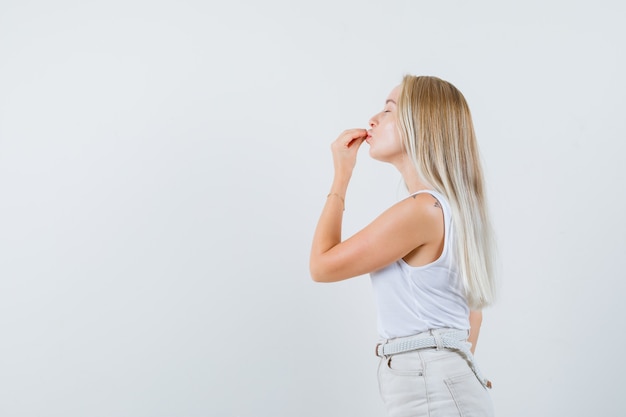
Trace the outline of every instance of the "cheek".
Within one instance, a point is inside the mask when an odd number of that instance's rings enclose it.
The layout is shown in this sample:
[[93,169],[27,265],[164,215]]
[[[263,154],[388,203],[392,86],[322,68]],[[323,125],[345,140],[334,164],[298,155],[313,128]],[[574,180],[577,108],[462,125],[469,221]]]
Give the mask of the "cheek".
[[383,135],[378,136],[375,141],[371,145],[369,151],[370,156],[375,159],[388,162],[392,161],[398,155],[404,153],[404,148],[401,142],[400,135],[393,129],[388,130],[390,131],[385,130]]
[[389,146],[394,148],[401,147],[402,145],[400,135],[397,128],[395,124],[390,124],[385,130],[385,132],[386,140]]
[[389,139],[393,139],[395,140],[399,139],[399,133],[398,128],[396,123],[391,121],[387,123],[386,123],[384,127],[385,134]]

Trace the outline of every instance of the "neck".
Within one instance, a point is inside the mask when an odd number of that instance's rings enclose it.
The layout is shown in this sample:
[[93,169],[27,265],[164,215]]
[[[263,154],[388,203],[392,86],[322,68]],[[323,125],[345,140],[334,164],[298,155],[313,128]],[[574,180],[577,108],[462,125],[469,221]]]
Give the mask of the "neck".
[[409,193],[411,194],[421,190],[427,189],[431,189],[433,187],[428,186],[427,183],[422,180],[418,174],[413,164],[405,154],[400,162],[393,164],[398,170],[401,174],[406,185]]

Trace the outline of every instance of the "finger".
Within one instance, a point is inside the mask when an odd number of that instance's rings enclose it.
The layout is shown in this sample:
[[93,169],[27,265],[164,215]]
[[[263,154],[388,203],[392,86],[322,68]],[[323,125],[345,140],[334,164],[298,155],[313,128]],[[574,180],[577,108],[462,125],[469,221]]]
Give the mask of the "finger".
[[354,139],[361,137],[366,137],[367,133],[367,131],[368,130],[359,128],[357,129],[351,129],[345,132]]
[[359,139],[365,139],[367,136],[367,131],[364,129],[352,129],[344,132],[340,137],[339,142],[343,145],[349,147],[354,140]]
[[359,148],[364,141],[365,139],[365,137],[356,137],[358,138],[354,138],[348,143],[346,145],[347,148],[351,148],[352,146],[356,146],[357,150]]

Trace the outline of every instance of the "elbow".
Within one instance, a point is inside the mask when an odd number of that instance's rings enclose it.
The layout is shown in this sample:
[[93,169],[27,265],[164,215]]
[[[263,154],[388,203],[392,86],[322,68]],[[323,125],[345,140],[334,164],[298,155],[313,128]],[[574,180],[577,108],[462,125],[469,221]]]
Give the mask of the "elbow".
[[345,270],[343,263],[336,256],[332,256],[327,253],[319,253],[317,254],[311,254],[309,265],[310,276],[314,282],[329,283],[341,281],[352,277],[355,275],[349,275]]
[[325,282],[322,277],[318,275],[311,272],[311,279],[315,282],[319,283],[321,282]]
[[323,263],[316,259],[312,257],[310,261],[309,268],[310,275],[312,280],[319,283],[332,282],[332,278],[329,273],[329,271],[324,267]]
[[315,282],[328,282],[323,278],[325,278],[325,274],[319,269],[321,268],[314,266],[311,262],[310,269],[309,267],[311,279]]
[[310,268],[310,276],[314,282],[323,283],[331,283],[341,281],[350,277],[343,276],[331,270],[327,270]]

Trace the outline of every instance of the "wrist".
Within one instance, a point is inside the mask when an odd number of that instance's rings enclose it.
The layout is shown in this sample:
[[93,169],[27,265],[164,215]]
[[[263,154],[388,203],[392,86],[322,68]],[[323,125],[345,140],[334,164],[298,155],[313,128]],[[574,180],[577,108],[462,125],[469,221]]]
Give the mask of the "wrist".
[[351,174],[341,174],[335,173],[332,184],[331,188],[331,192],[336,192],[342,194],[340,195],[345,195],[351,178]]
[[332,192],[327,195],[327,199],[332,197],[340,200],[343,207],[344,212],[345,210],[345,198],[341,195],[337,193],[333,192]]
[[347,193],[347,183],[346,185],[333,183],[329,191],[329,194],[335,194],[344,199]]

